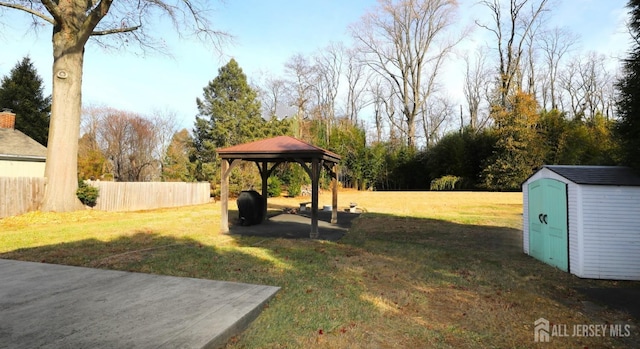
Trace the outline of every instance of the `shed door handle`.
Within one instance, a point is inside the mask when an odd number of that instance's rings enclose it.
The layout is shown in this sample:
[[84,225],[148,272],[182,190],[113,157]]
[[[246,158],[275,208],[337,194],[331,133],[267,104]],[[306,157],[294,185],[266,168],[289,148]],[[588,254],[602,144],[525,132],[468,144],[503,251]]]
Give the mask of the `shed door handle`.
[[540,222],[541,223],[548,224],[547,217],[549,216],[546,214],[541,213],[541,215],[540,213],[538,217]]

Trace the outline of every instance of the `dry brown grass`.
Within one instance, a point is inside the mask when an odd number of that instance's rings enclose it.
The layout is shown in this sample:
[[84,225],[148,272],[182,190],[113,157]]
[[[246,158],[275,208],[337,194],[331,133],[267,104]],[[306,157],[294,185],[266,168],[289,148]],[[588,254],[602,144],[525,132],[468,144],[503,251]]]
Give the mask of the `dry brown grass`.
[[[183,276],[264,284],[280,286],[281,290],[250,328],[230,343],[229,348],[393,348],[397,347],[436,348],[567,348],[631,348],[640,346],[640,334],[635,326],[631,338],[553,338],[551,343],[537,344],[533,342],[533,322],[541,316],[555,323],[573,324],[622,323],[636,325],[636,321],[624,313],[604,308],[586,309],[577,287],[604,287],[639,286],[634,283],[579,279],[522,254],[521,237],[521,193],[423,192],[361,192],[342,190],[339,196],[339,207],[344,210],[353,201],[366,213],[356,220],[350,232],[338,242],[241,237],[219,234],[220,204],[130,213],[113,213],[86,211],[67,214],[32,214],[0,220],[0,257]],[[282,198],[269,198],[272,208],[295,207],[307,198]],[[331,193],[327,191],[320,196],[320,205],[331,204]]]
[[[357,203],[359,208],[366,212],[391,215],[403,217],[419,217],[448,220],[457,223],[469,223],[483,225],[497,225],[504,226],[505,222],[509,227],[521,229],[522,199],[522,194],[518,192],[508,193],[474,192],[394,192],[360,191],[344,189],[339,191],[338,200],[338,208],[342,210],[347,209],[350,203]],[[301,202],[310,201],[310,197],[299,197],[295,198],[279,197],[277,198],[269,198],[269,204],[296,207]],[[319,206],[330,205],[332,201],[331,191],[325,190],[319,195]]]

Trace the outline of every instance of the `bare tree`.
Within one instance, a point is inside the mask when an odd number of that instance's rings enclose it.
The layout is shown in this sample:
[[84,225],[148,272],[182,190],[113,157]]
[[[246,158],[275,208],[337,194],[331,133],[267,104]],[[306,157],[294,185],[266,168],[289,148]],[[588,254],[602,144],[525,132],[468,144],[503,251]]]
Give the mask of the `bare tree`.
[[367,75],[366,66],[362,61],[358,51],[354,49],[346,49],[345,75],[347,87],[346,105],[345,112],[347,117],[353,124],[357,124],[358,120],[358,116],[360,112],[368,103],[364,97],[367,85],[368,85],[370,74]]
[[166,109],[164,110],[155,110],[149,120],[151,122],[155,136],[156,141],[156,145],[153,149],[152,156],[157,159],[160,167],[160,174],[164,172],[164,161],[162,161],[172,140],[174,135],[178,131],[177,112]]
[[159,175],[158,159],[152,155],[158,147],[158,135],[152,122],[138,115],[106,107],[100,120],[98,131],[98,142],[102,148],[104,154],[110,163],[113,176],[115,181],[147,181]]
[[[393,86],[390,85],[388,80],[379,76],[370,77],[370,83],[368,84],[367,93],[368,95],[374,110],[374,120],[376,132],[376,141],[381,142],[383,138],[383,133],[385,129],[385,119],[389,119],[389,123],[392,128],[400,123],[393,122],[396,116],[394,98],[395,100],[395,93],[393,90]],[[393,131],[389,130],[389,137]]]
[[575,58],[567,64],[560,72],[558,77],[559,83],[562,93],[562,97],[559,101],[561,110],[569,111],[575,116],[579,111],[579,107],[582,102],[580,93],[581,85],[579,75],[580,65]]
[[101,111],[105,107],[91,106],[82,109],[81,130],[82,136],[78,142],[78,170],[79,178],[83,179],[98,178],[104,178],[106,164],[106,160],[98,143],[98,132],[100,125],[102,115]]
[[[37,27],[41,23],[50,24],[52,28],[53,70],[53,86],[49,141],[45,174],[47,181],[41,211],[71,211],[82,207],[75,194],[77,187],[77,159],[81,109],[81,92],[85,44],[92,37],[100,44],[107,46],[111,43],[119,43],[123,46],[128,43],[135,42],[139,44],[143,51],[154,48],[162,49],[161,41],[155,41],[147,31],[158,17],[168,17],[178,32],[193,33],[206,41],[211,42],[217,47],[220,43],[220,39],[225,37],[224,33],[213,31],[207,16],[209,1],[164,0],[77,0],[73,1],[43,0],[37,1],[15,0],[0,1],[0,7],[21,11],[35,24],[29,28]],[[112,37],[117,41],[107,41]]]
[[542,22],[542,17],[538,16],[532,24],[531,29],[527,31],[524,40],[526,48],[523,54],[526,61],[526,65],[524,65],[520,71],[522,75],[521,78],[520,85],[524,87],[523,90],[534,96],[537,96],[536,79],[537,76],[536,61],[538,50],[537,40]]
[[287,85],[286,80],[272,77],[267,77],[264,82],[262,87],[258,89],[261,102],[263,109],[263,114],[267,114],[267,118],[277,116],[279,108],[284,102],[285,96],[287,92]]
[[425,137],[425,147],[428,148],[437,143],[442,136],[450,118],[454,113],[455,108],[450,99],[440,96],[432,96],[424,103],[420,114],[422,117],[422,124]]
[[389,85],[386,90],[383,90],[383,95],[382,102],[385,114],[389,122],[389,140],[393,143],[404,143],[406,146],[407,133],[408,135],[406,123],[404,123],[402,113],[398,113],[398,107],[401,107],[401,102],[396,91],[389,81],[385,79],[384,81]]
[[375,138],[376,142],[381,142],[382,138],[383,126],[382,109],[382,105],[381,88],[379,84],[373,84],[371,91],[373,98],[374,119],[375,127]]
[[570,111],[574,118],[591,120],[596,114],[601,113],[606,116],[612,115],[613,110],[614,86],[615,83],[614,74],[609,72],[605,64],[606,60],[606,56],[593,52],[587,54],[575,57],[565,68],[560,74],[559,78],[561,87],[564,93],[565,99],[564,103],[568,104]]
[[526,39],[534,29],[538,19],[546,10],[547,0],[510,0],[507,10],[507,15],[503,14],[503,7],[500,0],[483,0],[479,2],[490,10],[493,23],[487,24],[476,21],[477,25],[489,31],[495,36],[499,61],[498,66],[498,102],[503,106],[507,106],[507,97],[516,90],[522,87],[518,82],[522,70],[521,61],[523,57],[523,51]]
[[81,118],[81,124],[80,126],[82,135],[86,135],[90,139],[94,141],[97,139],[97,134],[100,122],[102,115],[102,111],[107,108],[104,106],[91,105],[83,108]]
[[329,142],[332,126],[335,121],[337,96],[340,83],[343,64],[342,63],[345,47],[340,43],[333,43],[320,50],[312,57],[313,65],[312,72],[314,84],[313,92],[315,96],[314,111],[314,118],[321,121],[325,130],[323,135],[327,143]]
[[316,75],[316,85],[317,105],[319,106],[321,117],[332,121],[335,117],[336,102],[342,70],[342,62],[345,49],[343,45],[339,43],[333,43],[321,50],[314,56],[314,71]]
[[314,83],[315,77],[313,67],[309,62],[307,58],[301,54],[294,54],[285,64],[285,72],[288,77],[287,81],[288,89],[290,94],[291,104],[296,107],[296,118],[298,122],[298,128],[297,137],[301,137],[299,125],[302,119],[306,119],[309,115],[309,104],[313,95]]
[[452,26],[457,3],[453,0],[380,0],[377,8],[364,16],[358,26],[351,27],[351,32],[361,51],[366,55],[367,63],[375,72],[389,80],[394,86],[401,103],[402,114],[407,127],[406,144],[411,147],[415,146],[416,128],[416,118],[425,101],[434,87],[442,62],[458,40],[451,41],[447,34],[447,29]]
[[486,63],[487,56],[484,49],[480,48],[475,54],[474,61],[471,61],[470,55],[465,55],[465,75],[463,88],[463,92],[466,99],[469,113],[470,123],[470,129],[477,130],[483,127],[486,123],[488,118],[488,114],[482,118],[480,116],[480,109],[483,101],[486,100],[491,83],[491,78]]
[[547,106],[547,90],[551,109],[558,109],[558,99],[559,97],[557,92],[558,76],[561,59],[578,43],[578,37],[567,29],[556,27],[548,31],[542,32],[538,39],[542,50],[546,67],[546,75],[548,79],[548,88],[543,90],[543,105]]

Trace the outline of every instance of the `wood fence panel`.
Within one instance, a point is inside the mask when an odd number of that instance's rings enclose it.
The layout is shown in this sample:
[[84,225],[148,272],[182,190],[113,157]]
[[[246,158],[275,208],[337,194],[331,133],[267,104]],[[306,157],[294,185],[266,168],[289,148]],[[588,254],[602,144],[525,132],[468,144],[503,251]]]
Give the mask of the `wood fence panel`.
[[37,210],[44,195],[45,177],[0,177],[0,218],[5,217],[13,216]]
[[89,181],[88,183],[99,188],[99,196],[96,204],[95,209],[107,211],[131,211],[202,204],[210,202],[210,185],[206,182],[197,183],[175,182],[117,182]]
[[[99,188],[99,195],[95,209],[107,211],[131,211],[202,204],[210,202],[210,185],[206,182],[195,183],[177,182],[101,182],[88,181],[89,184]],[[45,177],[0,177],[0,218],[17,215],[37,210],[44,195]]]

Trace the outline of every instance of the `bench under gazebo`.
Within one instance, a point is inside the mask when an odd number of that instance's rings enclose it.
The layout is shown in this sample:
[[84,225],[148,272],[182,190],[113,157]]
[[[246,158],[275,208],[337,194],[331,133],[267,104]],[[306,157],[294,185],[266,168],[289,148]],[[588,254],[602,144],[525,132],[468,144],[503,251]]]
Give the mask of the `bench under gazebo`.
[[229,231],[228,203],[229,193],[229,177],[232,169],[240,161],[250,161],[256,164],[261,175],[264,216],[266,220],[267,200],[267,180],[277,166],[287,162],[291,163],[295,162],[301,165],[310,177],[311,181],[311,225],[310,238],[315,239],[319,237],[318,228],[318,211],[319,179],[323,167],[332,178],[332,210],[331,223],[337,223],[337,172],[340,156],[334,153],[289,136],[281,136],[218,149],[218,154],[222,160],[221,169],[221,231],[225,233]]

